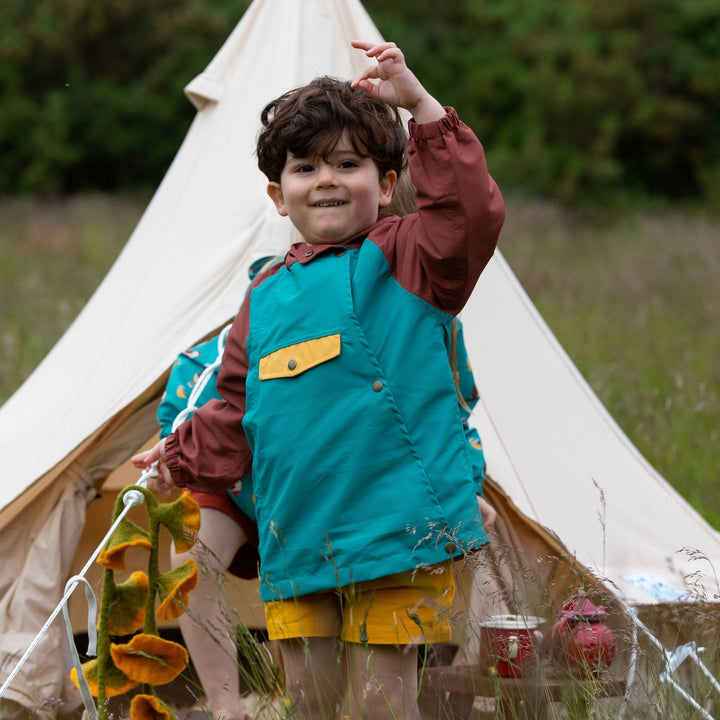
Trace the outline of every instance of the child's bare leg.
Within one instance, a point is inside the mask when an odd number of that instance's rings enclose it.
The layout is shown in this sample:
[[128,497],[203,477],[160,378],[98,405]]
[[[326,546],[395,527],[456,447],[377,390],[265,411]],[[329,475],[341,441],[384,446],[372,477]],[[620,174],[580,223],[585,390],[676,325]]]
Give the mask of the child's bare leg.
[[352,690],[353,709],[352,720],[421,720],[417,702],[418,687],[417,674],[417,651],[413,646],[405,649],[388,645],[347,643],[346,647],[349,679]]
[[198,541],[190,553],[172,554],[171,563],[175,568],[194,556],[199,570],[199,581],[197,587],[189,594],[188,612],[182,615],[178,620],[185,643],[198,675],[214,717],[230,720],[242,720],[245,716],[240,706],[236,638],[221,590],[222,577],[240,546],[248,540],[241,527],[225,513],[211,508],[201,508],[201,523]]
[[286,682],[286,691],[296,720],[333,720],[338,717],[345,692],[344,667],[337,637],[316,637],[279,641],[284,665]]

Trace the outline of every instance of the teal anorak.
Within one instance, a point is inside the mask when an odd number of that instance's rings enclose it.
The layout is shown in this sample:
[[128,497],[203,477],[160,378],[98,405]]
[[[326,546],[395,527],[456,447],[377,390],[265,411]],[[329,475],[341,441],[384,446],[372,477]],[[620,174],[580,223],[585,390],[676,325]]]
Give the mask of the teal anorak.
[[310,263],[283,267],[251,292],[249,312],[247,400],[244,428],[252,452],[257,521],[260,529],[261,593],[264,600],[287,599],[436,563],[470,552],[487,541],[476,503],[474,477],[448,357],[452,317],[404,290],[392,276],[385,255],[367,240],[358,248],[327,252]]

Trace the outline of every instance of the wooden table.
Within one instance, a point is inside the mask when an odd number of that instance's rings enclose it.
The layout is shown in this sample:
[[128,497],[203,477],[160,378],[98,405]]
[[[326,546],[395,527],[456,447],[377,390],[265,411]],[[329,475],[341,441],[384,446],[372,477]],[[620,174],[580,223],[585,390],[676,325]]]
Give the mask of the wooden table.
[[622,697],[625,692],[625,682],[622,678],[604,675],[598,678],[582,679],[570,676],[562,677],[545,676],[540,673],[520,678],[505,678],[489,674],[478,666],[449,666],[426,667],[422,675],[423,690],[430,706],[433,720],[467,720],[474,698],[479,697],[495,699],[496,708],[495,717],[511,720],[544,720],[549,717],[550,702],[562,702],[567,706],[572,718],[587,717],[590,705],[599,698]]

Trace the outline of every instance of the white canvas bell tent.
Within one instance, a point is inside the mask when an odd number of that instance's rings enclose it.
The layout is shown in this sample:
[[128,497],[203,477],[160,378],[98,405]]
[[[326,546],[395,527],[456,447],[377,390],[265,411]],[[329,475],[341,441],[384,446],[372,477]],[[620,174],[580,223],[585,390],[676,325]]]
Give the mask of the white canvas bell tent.
[[[155,411],[169,369],[177,353],[219,328],[234,315],[246,289],[248,265],[259,257],[281,251],[291,242],[291,226],[275,214],[253,154],[261,107],[272,98],[323,73],[351,79],[368,61],[348,44],[351,39],[380,40],[379,32],[357,0],[255,0],[216,57],[185,89],[198,112],[173,163],[122,253],[81,314],[28,380],[0,410],[0,553],[0,679],[7,674],[54,608],[71,573],[82,565],[109,524],[109,506],[89,500],[119,485],[107,478],[156,433]],[[686,575],[707,570],[707,592],[714,593],[709,566],[699,567],[678,550],[694,547],[720,568],[720,538],[641,457],[594,396],[530,303],[499,253],[483,275],[463,316],[467,345],[482,399],[474,419],[484,439],[490,474],[517,510],[514,522],[551,529],[581,565],[599,574],[634,603],[652,603],[683,595]],[[66,670],[61,659],[64,642],[59,624],[50,631],[4,697],[32,709],[61,697]],[[139,477],[132,469],[118,487]]]

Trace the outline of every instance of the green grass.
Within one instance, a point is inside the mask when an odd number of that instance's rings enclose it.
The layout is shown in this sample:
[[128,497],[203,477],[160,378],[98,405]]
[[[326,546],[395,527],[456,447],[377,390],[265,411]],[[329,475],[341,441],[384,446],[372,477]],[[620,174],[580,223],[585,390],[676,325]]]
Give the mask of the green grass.
[[716,528],[720,528],[720,500],[716,484],[720,474],[720,282],[720,217],[665,208],[627,211],[620,215],[568,211],[537,201],[511,201],[500,247],[550,327],[614,418],[646,457]]
[[0,315],[0,403],[1,405],[32,371],[52,347],[82,308],[112,264],[132,231],[144,208],[144,201],[100,195],[90,195],[61,200],[12,199],[0,201]]
[[[501,249],[557,337],[616,420],[643,454],[715,527],[720,529],[720,494],[716,491],[720,462],[720,216],[663,207],[609,213],[565,210],[556,204],[510,196],[507,200],[507,221],[501,239]],[[26,199],[0,201],[0,403],[4,402],[50,349],[82,307],[112,263],[144,210],[146,199],[92,195],[53,201]]]

